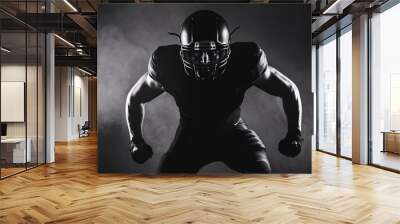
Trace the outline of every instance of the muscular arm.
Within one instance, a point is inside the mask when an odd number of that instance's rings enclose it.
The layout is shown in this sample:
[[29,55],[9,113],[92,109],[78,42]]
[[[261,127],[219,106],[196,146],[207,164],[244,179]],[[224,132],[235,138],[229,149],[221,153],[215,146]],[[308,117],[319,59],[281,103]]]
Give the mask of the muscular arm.
[[288,121],[288,135],[300,135],[301,131],[302,105],[300,95],[297,86],[293,82],[275,68],[268,66],[264,73],[256,80],[254,84],[255,86],[272,95],[277,96],[281,98],[283,103],[283,107]]
[[143,142],[142,130],[142,126],[144,115],[144,104],[150,101],[164,92],[163,86],[153,79],[146,73],[137,81],[128,94],[126,102],[126,115],[127,123],[129,130],[131,140],[136,144]]

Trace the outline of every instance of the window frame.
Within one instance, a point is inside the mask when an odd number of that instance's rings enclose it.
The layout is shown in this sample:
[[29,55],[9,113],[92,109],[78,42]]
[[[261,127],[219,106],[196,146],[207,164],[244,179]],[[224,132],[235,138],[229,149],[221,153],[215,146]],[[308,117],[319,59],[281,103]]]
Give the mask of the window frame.
[[[352,32],[352,23],[350,23],[345,26],[326,38],[320,41],[316,45],[316,90],[316,151],[326,153],[331,155],[349,160],[353,158],[342,155],[341,144],[341,119],[340,114],[341,96],[340,98],[341,92],[340,86],[341,82],[341,71],[340,62],[341,58],[340,51],[340,37],[348,32]],[[319,111],[320,107],[319,102],[319,97],[320,93],[319,82],[320,77],[319,70],[319,48],[322,43],[327,43],[331,41],[336,41],[336,152],[334,153],[328,151],[320,148],[319,137],[320,133],[319,126]]]

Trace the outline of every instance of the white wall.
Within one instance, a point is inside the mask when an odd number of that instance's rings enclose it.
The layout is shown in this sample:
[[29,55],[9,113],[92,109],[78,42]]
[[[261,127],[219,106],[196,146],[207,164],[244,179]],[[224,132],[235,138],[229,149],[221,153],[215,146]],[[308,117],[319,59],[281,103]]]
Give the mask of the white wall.
[[[10,64],[6,65],[2,65],[1,68],[1,81],[6,81],[4,82],[11,81],[26,82],[25,78],[26,74],[26,68],[24,63],[24,65],[14,64]],[[7,137],[25,137],[25,122],[10,122],[12,123],[7,123]],[[32,67],[28,65],[28,71],[32,69]],[[6,108],[1,108],[1,110],[6,110]],[[32,72],[28,72],[29,75]]]
[[69,67],[56,67],[55,97],[55,141],[67,141],[79,138],[78,125],[83,125],[88,119],[88,77],[75,68]]
[[[26,120],[22,122],[7,122],[7,137],[12,138],[24,138],[26,134],[28,139],[30,139],[32,154],[33,161],[36,162],[36,158],[39,159],[38,163],[44,163],[45,138],[44,140],[45,131],[44,128],[45,124],[44,107],[45,94],[44,85],[44,74],[41,66],[37,67],[31,65],[25,66],[25,64],[3,64],[1,67],[1,82],[24,82],[26,86],[26,105],[21,108],[23,113],[26,113]],[[2,107],[2,111],[9,109]],[[3,95],[2,98],[7,97]],[[37,157],[37,153],[40,155]]]
[[[27,109],[28,131],[28,136],[35,131],[36,136],[36,123],[37,117],[36,113],[31,112],[33,111],[36,112],[37,102],[36,94],[36,66],[28,66],[17,64],[6,64],[1,66],[1,82],[22,82],[27,83],[25,79],[27,75],[28,80],[27,94]],[[7,122],[7,133],[8,137],[25,137],[25,130],[26,122]],[[5,110],[8,108],[1,108],[1,110]],[[35,88],[28,88],[34,86]],[[1,97],[6,97],[5,95]]]
[[69,94],[68,96],[69,90],[70,79],[69,72],[69,68],[65,67],[56,67],[55,70],[55,141],[67,141],[69,137],[68,136],[68,132],[69,126],[68,128],[69,106]]
[[82,76],[82,73],[75,69],[73,78],[74,77],[71,90],[73,95],[71,98],[71,106],[70,135],[72,139],[79,138],[78,125],[82,126],[86,120],[88,122],[88,76]]

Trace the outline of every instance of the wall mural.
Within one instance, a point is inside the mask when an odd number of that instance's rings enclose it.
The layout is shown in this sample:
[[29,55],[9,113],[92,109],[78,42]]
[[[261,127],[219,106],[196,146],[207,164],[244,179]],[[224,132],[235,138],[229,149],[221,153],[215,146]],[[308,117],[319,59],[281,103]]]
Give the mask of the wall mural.
[[200,174],[219,173],[311,173],[311,136],[313,132],[313,99],[311,91],[311,18],[310,9],[308,5],[214,4],[105,4],[100,6],[98,16],[98,167],[99,172],[126,172],[150,174],[181,173],[196,173]]

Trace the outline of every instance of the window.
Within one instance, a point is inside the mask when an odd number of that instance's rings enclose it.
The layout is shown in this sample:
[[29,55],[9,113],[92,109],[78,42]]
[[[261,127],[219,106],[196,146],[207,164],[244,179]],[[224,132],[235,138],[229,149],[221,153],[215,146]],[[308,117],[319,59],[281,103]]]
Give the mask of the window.
[[317,61],[318,71],[318,98],[318,136],[318,149],[332,153],[336,153],[337,144],[336,133],[336,89],[337,76],[336,67],[336,37],[334,36],[326,41],[325,43],[320,44],[317,51],[318,57]]
[[352,38],[351,25],[348,28],[344,30],[340,37],[340,58],[340,101],[340,155],[345,157],[352,158]]
[[399,55],[400,49],[400,28],[398,24],[400,20],[400,4],[399,4],[381,13],[374,14],[371,20],[371,69],[370,86],[371,90],[370,105],[370,136],[372,143],[370,154],[371,160],[373,164],[397,170],[400,170],[400,71]]
[[317,94],[318,98],[317,103],[318,116],[317,129],[317,149],[326,152],[350,159],[352,156],[352,26],[349,25],[318,45],[317,56],[317,62],[318,72],[317,77],[318,87]]

